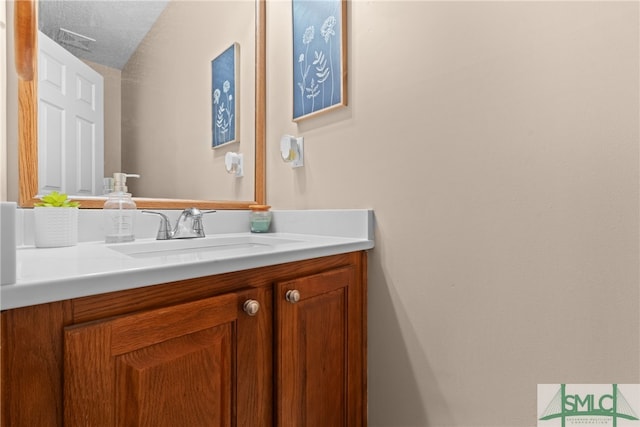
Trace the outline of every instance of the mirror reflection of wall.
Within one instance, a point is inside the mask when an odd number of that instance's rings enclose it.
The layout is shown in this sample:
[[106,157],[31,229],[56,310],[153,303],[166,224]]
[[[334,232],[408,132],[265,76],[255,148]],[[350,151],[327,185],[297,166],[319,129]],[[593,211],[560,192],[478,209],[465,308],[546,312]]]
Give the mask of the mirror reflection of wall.
[[[82,43],[81,39],[63,45],[104,77],[105,90],[104,173],[107,177],[114,172],[140,173],[143,178],[131,181],[129,188],[134,195],[140,197],[234,200],[249,200],[253,198],[255,75],[255,4],[251,1],[103,1],[43,0],[40,4],[40,29],[52,37],[70,37],[65,33],[59,35],[61,28],[95,40]],[[240,142],[215,150],[211,150],[211,60],[235,41],[240,44]],[[243,152],[247,171],[243,179],[231,179],[224,169],[224,154],[230,150]],[[59,20],[74,15],[63,8],[84,6],[93,8],[80,20],[83,24],[72,28]],[[106,29],[113,30],[128,42],[128,49],[99,46],[102,40],[107,40]],[[150,30],[140,29],[136,22],[128,22],[136,10],[150,12],[150,17],[132,19]],[[113,21],[106,20],[105,9],[118,14]]]
[[[6,112],[7,108],[7,59],[5,55],[0,55],[0,129],[3,129],[0,132],[0,170],[7,171],[6,145],[7,130],[7,116]],[[0,48],[7,53],[6,44],[6,33],[7,29],[6,14],[6,10],[4,2],[0,2]],[[5,173],[0,173],[0,201],[7,201],[7,182]]]

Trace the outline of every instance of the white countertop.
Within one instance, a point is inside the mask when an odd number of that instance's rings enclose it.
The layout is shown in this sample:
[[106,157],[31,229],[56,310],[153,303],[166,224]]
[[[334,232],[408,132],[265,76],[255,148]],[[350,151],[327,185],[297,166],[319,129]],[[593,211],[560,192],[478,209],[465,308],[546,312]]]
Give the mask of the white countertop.
[[[374,248],[372,218],[372,211],[365,211],[366,215],[354,215],[352,210],[350,220],[365,221],[365,225],[335,222],[335,212],[324,220],[317,217],[321,211],[309,211],[309,217],[320,234],[305,234],[303,225],[307,221],[286,211],[280,215],[280,228],[276,223],[274,214],[274,233],[252,235],[286,243],[225,250],[197,250],[148,256],[133,256],[117,251],[117,246],[132,245],[145,245],[155,242],[153,238],[138,239],[133,243],[110,245],[100,242],[82,242],[75,246],[63,248],[36,248],[32,246],[19,247],[17,251],[17,280],[15,284],[1,286],[0,306],[2,310],[86,296],[193,278],[249,269]],[[251,232],[210,235],[204,239],[236,238],[251,239]],[[296,232],[277,232],[291,227],[284,225],[283,220],[294,225]],[[340,231],[357,229],[365,232]]]

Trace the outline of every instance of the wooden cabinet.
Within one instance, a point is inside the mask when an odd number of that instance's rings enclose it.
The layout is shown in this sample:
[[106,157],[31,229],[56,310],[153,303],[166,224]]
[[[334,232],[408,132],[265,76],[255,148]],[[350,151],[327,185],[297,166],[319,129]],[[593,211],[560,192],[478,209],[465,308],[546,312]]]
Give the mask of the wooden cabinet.
[[267,351],[266,341],[259,345],[258,340],[269,338],[258,334],[259,325],[270,322],[271,313],[265,308],[249,314],[244,311],[244,302],[255,302],[268,294],[263,289],[249,292],[232,293],[168,307],[156,309],[95,322],[70,326],[64,329],[64,426],[104,425],[111,426],[216,426],[255,425],[260,420],[259,416],[250,417],[249,423],[238,424],[235,418],[238,412],[234,407],[236,390],[243,398],[237,402],[243,416],[259,398],[256,388],[249,388],[251,383],[266,383],[265,372],[256,371],[254,362],[268,356],[256,354],[256,350]]
[[277,413],[280,426],[323,426],[342,427],[362,425],[363,400],[361,363],[364,359],[364,335],[361,327],[351,329],[351,325],[363,325],[363,304],[353,304],[362,299],[363,295],[359,293],[355,268],[345,267],[316,275],[304,277],[280,283],[276,286],[277,332]]
[[337,427],[366,427],[366,253],[358,252],[256,269],[5,311],[2,315],[2,415],[2,426],[148,426]]

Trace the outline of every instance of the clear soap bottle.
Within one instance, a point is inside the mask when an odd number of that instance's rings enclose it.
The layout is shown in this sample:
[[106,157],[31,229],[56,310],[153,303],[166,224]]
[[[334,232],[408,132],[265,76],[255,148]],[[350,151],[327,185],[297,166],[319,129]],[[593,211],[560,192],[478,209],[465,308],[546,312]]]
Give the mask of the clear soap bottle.
[[108,194],[108,198],[104,205],[105,235],[105,243],[118,243],[134,241],[135,237],[134,229],[135,221],[136,205],[131,196],[127,191],[126,181],[127,177],[132,177],[139,178],[140,176],[136,174],[114,173],[114,191]]

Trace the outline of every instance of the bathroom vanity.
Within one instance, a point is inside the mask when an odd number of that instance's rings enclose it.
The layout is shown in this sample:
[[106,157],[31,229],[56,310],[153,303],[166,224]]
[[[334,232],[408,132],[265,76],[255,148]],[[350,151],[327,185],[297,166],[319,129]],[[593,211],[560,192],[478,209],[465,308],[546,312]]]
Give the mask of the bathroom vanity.
[[[179,251],[162,257],[127,255],[98,244],[67,248],[68,263],[82,254],[95,262],[100,252],[113,259],[98,262],[110,274],[82,274],[62,280],[30,284],[41,291],[20,295],[20,283],[3,288],[3,294],[10,297],[2,312],[2,426],[172,426],[319,427],[366,426],[366,250],[374,246],[372,239],[275,234],[274,238],[284,241],[299,239],[297,244],[242,250],[236,253]],[[29,304],[24,298],[36,300],[46,286],[59,287],[64,298],[45,297],[51,301]],[[54,261],[66,269],[64,249]],[[26,253],[21,256],[24,263],[33,262]],[[155,283],[139,284],[142,276]],[[112,263],[120,264],[122,271],[114,271]],[[174,274],[186,275],[176,281]]]

